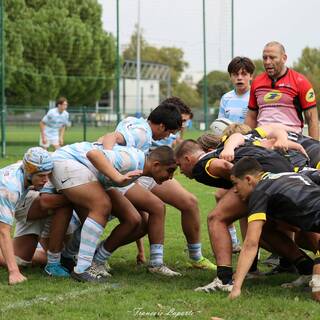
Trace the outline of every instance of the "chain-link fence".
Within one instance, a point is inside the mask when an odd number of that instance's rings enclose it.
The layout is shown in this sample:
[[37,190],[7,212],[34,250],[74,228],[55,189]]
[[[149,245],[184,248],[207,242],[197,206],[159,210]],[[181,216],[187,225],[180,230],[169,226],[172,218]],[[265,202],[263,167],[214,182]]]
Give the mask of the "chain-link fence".
[[[7,106],[5,126],[6,156],[19,156],[29,147],[39,145],[40,135],[40,129],[39,124],[41,120],[47,112],[49,110],[47,106],[30,107],[20,106]],[[84,106],[80,107],[74,107],[70,106],[68,109],[70,122],[65,133],[65,144],[83,141],[94,141],[107,132],[114,130],[117,118],[115,113],[110,108],[103,108],[97,109]],[[204,117],[203,110],[194,108],[194,117],[190,125],[189,129],[194,130],[203,130],[204,122]],[[209,123],[216,118],[216,109],[212,108],[209,114]],[[134,114],[122,114],[122,118],[128,116]],[[148,113],[142,116],[147,117]]]

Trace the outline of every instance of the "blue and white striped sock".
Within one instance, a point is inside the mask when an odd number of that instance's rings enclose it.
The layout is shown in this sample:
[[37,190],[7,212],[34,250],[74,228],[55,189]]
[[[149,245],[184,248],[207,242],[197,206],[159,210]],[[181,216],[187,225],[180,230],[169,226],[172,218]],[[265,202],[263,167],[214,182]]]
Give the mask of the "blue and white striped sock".
[[202,257],[201,243],[197,243],[193,244],[189,244],[187,245],[188,247],[189,257],[190,259],[195,261],[199,261]]
[[91,218],[87,218],[82,228],[80,245],[77,264],[74,270],[78,273],[82,273],[89,267],[91,266],[93,257],[100,237],[103,232],[104,227],[99,224]]
[[82,228],[80,227],[76,229],[72,235],[72,237],[68,242],[62,252],[63,257],[72,258],[78,254],[79,250],[80,243],[81,239],[81,232]]
[[153,266],[159,266],[163,265],[163,245],[161,244],[151,244],[150,247],[150,265]]
[[56,264],[60,263],[61,253],[62,252],[54,253],[48,250],[47,253],[47,264]]
[[231,238],[233,246],[234,245],[240,244],[239,243],[239,241],[237,237],[237,234],[235,226],[232,226],[228,228]]
[[104,242],[106,241],[102,241],[98,246],[96,253],[94,257],[94,261],[95,260],[101,263],[105,263],[110,258],[112,253],[111,253],[104,248]]

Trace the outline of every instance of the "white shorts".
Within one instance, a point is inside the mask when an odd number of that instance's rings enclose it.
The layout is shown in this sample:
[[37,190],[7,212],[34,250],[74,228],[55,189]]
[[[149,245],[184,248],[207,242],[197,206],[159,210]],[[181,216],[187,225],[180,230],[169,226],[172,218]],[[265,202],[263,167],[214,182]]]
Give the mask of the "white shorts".
[[51,225],[52,216],[50,216],[45,218],[36,220],[29,221],[17,220],[16,223],[14,235],[14,238],[21,237],[19,236],[34,234],[40,237],[44,237],[45,238],[49,237],[50,223]]
[[86,166],[75,160],[69,160],[62,161],[55,161],[51,180],[53,184],[57,191],[70,188],[81,185],[91,182],[98,181],[98,180],[94,173],[89,170]]
[[50,138],[46,137],[47,141],[47,142],[45,145],[42,141],[42,138],[40,134],[39,145],[40,146],[47,149],[48,148],[52,145],[60,145],[59,139],[59,135],[58,137],[52,137]]
[[132,183],[128,185],[123,187],[116,187],[115,189],[119,191],[122,195],[125,195],[128,190],[132,188],[135,184],[136,183]]
[[25,197],[20,199],[17,204],[15,211],[15,219],[18,221],[26,222],[27,220],[27,218],[28,212],[33,202],[40,194],[40,192],[38,191],[33,190],[29,190]]
[[152,190],[157,184],[155,180],[151,177],[145,176],[143,176],[138,178],[137,183],[145,189],[150,190]]
[[[36,220],[28,221],[22,220],[16,221],[16,226],[14,236],[15,238],[20,236],[34,234],[42,238],[49,238],[50,234],[50,229],[52,220],[52,216],[50,216],[45,218]],[[80,227],[81,223],[77,217],[75,213],[74,213],[71,219],[67,230],[66,235],[70,235],[74,233],[74,231]]]

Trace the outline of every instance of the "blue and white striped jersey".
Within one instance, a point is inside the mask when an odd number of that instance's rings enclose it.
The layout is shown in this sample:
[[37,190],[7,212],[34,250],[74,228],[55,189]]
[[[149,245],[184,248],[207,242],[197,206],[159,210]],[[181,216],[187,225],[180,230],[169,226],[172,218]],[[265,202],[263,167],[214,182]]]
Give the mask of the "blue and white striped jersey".
[[116,131],[122,134],[126,142],[126,147],[133,147],[143,151],[144,153],[148,153],[150,148],[152,144],[152,132],[151,128],[146,119],[132,117],[128,117],[121,121],[118,125],[115,131]]
[[228,119],[233,122],[239,123],[243,123],[245,119],[247,113],[250,94],[250,89],[245,94],[241,95],[237,95],[236,90],[231,90],[233,91],[228,92],[222,96],[220,103],[219,112],[218,118],[224,118]]
[[58,110],[58,108],[54,108],[49,110],[42,120],[45,124],[45,134],[48,139],[58,138],[59,136],[59,129],[68,124],[69,120],[69,113],[64,110],[61,114]]
[[22,200],[26,194],[28,189],[25,189],[24,182],[24,174],[22,169],[21,162],[20,163],[16,163],[0,169],[0,222],[10,225],[14,224],[13,223],[14,217],[14,213],[17,206],[18,202]]

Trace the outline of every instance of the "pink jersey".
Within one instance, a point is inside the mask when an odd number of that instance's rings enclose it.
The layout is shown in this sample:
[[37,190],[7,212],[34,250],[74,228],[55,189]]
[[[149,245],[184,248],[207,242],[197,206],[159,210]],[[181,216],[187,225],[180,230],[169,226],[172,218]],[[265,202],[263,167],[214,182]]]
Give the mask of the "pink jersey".
[[303,127],[303,118],[302,114],[305,110],[316,106],[315,93],[309,81],[301,74],[293,70],[288,68],[286,73],[274,82],[265,72],[257,77],[253,82],[251,88],[249,104],[249,109],[258,111],[257,121],[259,126],[270,123],[280,123],[290,127],[292,131],[301,132]]

